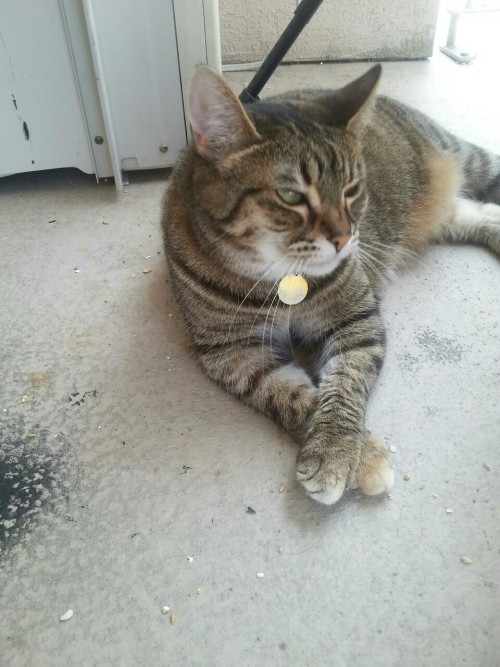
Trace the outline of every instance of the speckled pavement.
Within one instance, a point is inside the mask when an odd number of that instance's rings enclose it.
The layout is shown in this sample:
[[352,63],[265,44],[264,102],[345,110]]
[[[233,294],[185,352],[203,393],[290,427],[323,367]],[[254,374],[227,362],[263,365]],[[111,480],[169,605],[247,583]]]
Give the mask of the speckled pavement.
[[[366,498],[355,491],[331,509],[313,503],[294,480],[295,446],[276,427],[219,390],[204,377],[191,356],[166,271],[159,230],[159,202],[166,183],[166,173],[133,174],[127,192],[118,196],[111,183],[96,185],[92,177],[67,170],[0,179],[0,412],[1,428],[0,473],[0,663],[5,667],[109,666],[386,666],[497,665],[500,654],[498,600],[499,491],[498,261],[485,250],[466,247],[437,247],[388,289],[384,307],[389,347],[387,361],[369,407],[368,426],[392,448],[397,474],[392,497]],[[386,64],[383,89],[433,115],[451,129],[500,153],[498,85],[492,86],[488,67],[462,68],[441,57],[429,62]],[[283,67],[273,79],[270,94],[290,87],[343,83],[367,68],[364,64]],[[230,75],[236,89],[250,77],[243,73]],[[166,604],[175,613],[175,623],[160,609]],[[69,608],[75,612],[69,621],[58,620]]]

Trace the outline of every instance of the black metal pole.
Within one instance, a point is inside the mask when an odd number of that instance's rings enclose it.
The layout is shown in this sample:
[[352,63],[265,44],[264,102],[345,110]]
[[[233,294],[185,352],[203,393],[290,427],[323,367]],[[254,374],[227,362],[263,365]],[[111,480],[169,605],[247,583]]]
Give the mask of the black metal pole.
[[261,91],[300,33],[324,0],[302,0],[296,9],[292,19],[271,51],[265,59],[247,87],[242,92],[239,97],[240,101],[244,103],[254,102],[258,100],[258,95]]

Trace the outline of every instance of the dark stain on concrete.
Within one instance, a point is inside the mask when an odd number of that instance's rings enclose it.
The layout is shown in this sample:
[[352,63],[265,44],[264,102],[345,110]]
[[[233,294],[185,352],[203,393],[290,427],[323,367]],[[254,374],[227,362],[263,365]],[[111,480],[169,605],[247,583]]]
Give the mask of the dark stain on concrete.
[[420,366],[420,359],[414,356],[407,352],[399,359],[399,366],[401,369],[410,373],[413,375],[417,372]]
[[69,493],[69,478],[73,454],[69,443],[60,435],[55,436],[50,430],[35,423],[26,429],[24,416],[17,416],[4,419],[0,433],[0,555],[5,553],[22,539],[23,535],[37,523],[42,514],[48,511],[57,511],[60,504],[66,505]]
[[429,359],[435,363],[456,363],[462,360],[465,351],[463,346],[451,339],[440,336],[430,329],[426,327],[416,338],[417,344],[426,354]]
[[83,394],[76,392],[72,393],[68,398],[68,402],[70,402],[72,406],[78,406],[82,405],[87,397],[91,397],[96,398],[99,392],[95,389],[93,390],[84,392]]

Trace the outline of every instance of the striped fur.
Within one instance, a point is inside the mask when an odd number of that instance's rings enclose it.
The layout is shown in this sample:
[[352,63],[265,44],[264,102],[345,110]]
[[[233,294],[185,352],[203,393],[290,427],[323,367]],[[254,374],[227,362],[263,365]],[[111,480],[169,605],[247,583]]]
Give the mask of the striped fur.
[[[296,473],[309,495],[326,505],[336,502],[347,488],[358,487],[367,494],[377,494],[391,487],[394,472],[386,451],[365,428],[365,407],[384,360],[385,336],[378,305],[387,275],[407,262],[431,242],[462,241],[484,244],[500,255],[500,158],[454,137],[424,115],[386,97],[373,97],[381,69],[378,65],[341,91],[301,91],[243,107],[222,78],[204,66],[195,71],[190,90],[190,115],[194,141],[179,161],[167,187],[162,224],[167,258],[177,298],[192,338],[193,350],[207,374],[222,387],[277,422],[301,443]],[[293,272],[306,276],[310,287],[305,301],[290,308],[276,297],[279,279]],[[290,190],[298,202],[289,204]]]

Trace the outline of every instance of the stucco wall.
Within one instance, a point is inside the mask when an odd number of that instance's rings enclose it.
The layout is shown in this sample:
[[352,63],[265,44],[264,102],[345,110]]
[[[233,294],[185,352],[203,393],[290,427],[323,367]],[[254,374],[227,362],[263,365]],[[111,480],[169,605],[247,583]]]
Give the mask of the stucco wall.
[[[288,61],[315,60],[424,58],[431,55],[437,16],[439,0],[325,0],[286,57]],[[292,17],[297,4],[296,0],[219,0],[221,31],[222,58],[224,63],[256,61],[264,58]]]

